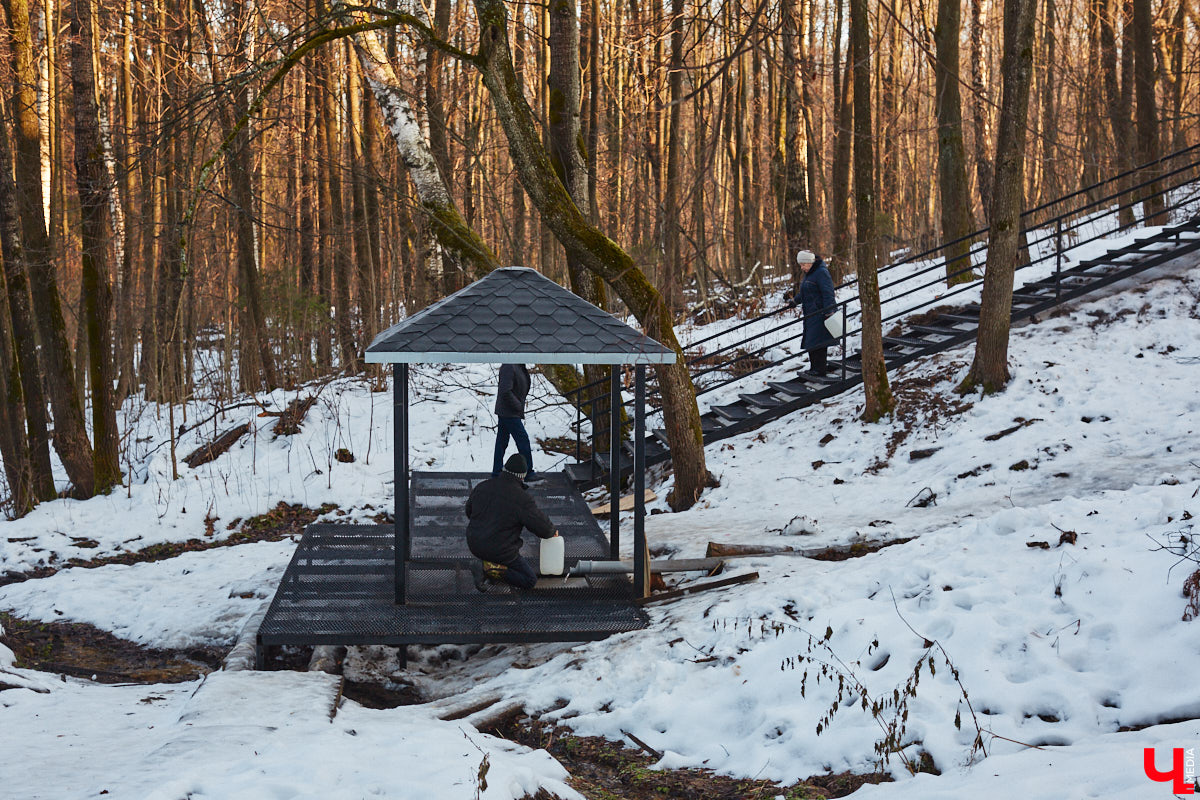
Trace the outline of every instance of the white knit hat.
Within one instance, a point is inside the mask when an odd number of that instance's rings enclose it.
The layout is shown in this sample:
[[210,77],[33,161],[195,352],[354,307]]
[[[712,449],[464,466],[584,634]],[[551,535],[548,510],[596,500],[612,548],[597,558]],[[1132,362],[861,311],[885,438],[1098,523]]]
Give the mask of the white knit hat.
[[814,253],[808,250],[800,250],[795,257],[798,264],[806,264],[815,263],[816,257]]

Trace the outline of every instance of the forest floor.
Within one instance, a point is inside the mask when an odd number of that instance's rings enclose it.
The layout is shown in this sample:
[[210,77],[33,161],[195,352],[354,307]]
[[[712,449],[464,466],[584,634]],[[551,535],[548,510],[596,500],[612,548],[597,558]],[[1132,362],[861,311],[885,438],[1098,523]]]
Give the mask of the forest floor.
[[[1200,740],[1200,683],[1195,682],[1197,574],[1200,465],[1193,442],[1200,436],[1200,265],[1190,262],[1015,329],[1010,350],[1013,380],[1004,392],[988,397],[953,392],[970,361],[970,348],[952,349],[892,375],[901,410],[877,426],[859,423],[860,394],[848,393],[707,449],[708,469],[721,479],[689,512],[669,513],[662,499],[651,503],[646,532],[659,558],[701,558],[711,544],[850,553],[845,561],[770,554],[728,561],[728,573],[757,572],[758,580],[649,607],[649,628],[592,643],[411,648],[404,668],[391,648],[350,648],[344,696],[338,679],[302,671],[307,653],[292,652],[271,672],[212,671],[250,616],[271,598],[305,523],[379,521],[392,496],[390,399],[351,379],[329,386],[296,434],[254,428],[227,453],[174,479],[167,416],[131,401],[121,418],[133,445],[127,490],[84,502],[63,498],[0,526],[0,709],[0,796],[19,798],[310,796],[314,794],[491,800],[672,797],[841,796],[909,800],[1167,796],[1143,772],[1144,749],[1194,748]],[[491,462],[490,366],[414,371],[411,461],[421,469],[481,471]],[[493,734],[437,718],[430,701],[486,695],[518,704],[521,713]],[[533,439],[568,437],[573,416],[538,378],[528,424]],[[175,444],[185,451],[255,418],[235,408]],[[214,401],[197,400],[188,418],[208,420]],[[258,401],[284,409],[293,396],[281,391]],[[653,487],[661,499],[672,488],[669,474]],[[541,452],[547,471],[566,460]]]

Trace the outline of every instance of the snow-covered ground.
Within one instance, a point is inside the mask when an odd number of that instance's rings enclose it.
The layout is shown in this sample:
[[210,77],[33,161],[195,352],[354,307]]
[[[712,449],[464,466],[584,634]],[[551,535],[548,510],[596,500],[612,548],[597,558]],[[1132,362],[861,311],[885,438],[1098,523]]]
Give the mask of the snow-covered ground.
[[[892,376],[902,411],[879,426],[858,423],[859,393],[829,401],[708,449],[709,469],[722,481],[689,512],[648,517],[650,544],[677,557],[699,557],[709,541],[814,547],[865,538],[915,538],[860,558],[832,563],[785,555],[731,560],[726,572],[758,571],[758,581],[650,608],[651,628],[586,645],[468,648],[420,656],[410,677],[432,696],[496,691],[580,733],[622,740],[626,730],[664,753],[662,767],[703,766],[728,774],[791,781],[827,771],[872,769],[876,744],[898,716],[890,706],[874,717],[861,706],[899,697],[906,707],[901,745],[888,764],[898,782],[859,790],[867,798],[1166,798],[1171,787],[1145,777],[1142,748],[1157,748],[1158,769],[1168,769],[1170,749],[1200,746],[1200,634],[1183,615],[1182,581],[1194,568],[1158,546],[1193,538],[1200,510],[1200,264],[1176,264],[1132,287],[1014,330],[1010,354],[1014,381],[999,397],[959,397],[952,392],[970,362],[971,348],[944,353]],[[432,717],[420,706],[373,712],[346,702],[331,721],[329,683],[322,675],[213,673],[203,683],[106,687],[16,669],[0,647],[0,682],[30,686],[0,691],[0,797],[15,797],[318,797],[473,798],[484,755],[491,765],[483,798],[519,798],[540,786],[562,797],[575,797],[552,758]],[[286,502],[337,503],[345,520],[369,517],[391,504],[391,397],[342,380],[327,387],[297,437],[274,437],[255,407],[235,409],[177,442],[179,457],[226,428],[252,420],[258,429],[230,453],[172,482],[166,415],[130,408],[133,486],[107,497],[45,504],[21,521],[0,523],[0,573],[205,536],[205,517],[217,517],[212,538],[228,536],[227,523]],[[141,565],[77,569],[0,588],[0,608],[29,619],[83,621],[149,646],[231,645],[245,619],[271,594],[293,548],[286,542],[231,546]],[[417,370],[412,438],[414,467],[485,470],[491,462],[491,367],[430,367]],[[548,404],[530,415],[533,436],[566,436],[573,413]],[[904,764],[926,752],[942,774],[909,777]],[[534,454],[539,471],[560,464],[563,457]],[[197,402],[188,420],[205,419],[214,409]],[[800,514],[814,534],[790,535]],[[354,464],[333,459],[341,446],[356,454]],[[292,398],[280,392],[263,403],[277,409]],[[916,694],[903,691],[917,669]]]

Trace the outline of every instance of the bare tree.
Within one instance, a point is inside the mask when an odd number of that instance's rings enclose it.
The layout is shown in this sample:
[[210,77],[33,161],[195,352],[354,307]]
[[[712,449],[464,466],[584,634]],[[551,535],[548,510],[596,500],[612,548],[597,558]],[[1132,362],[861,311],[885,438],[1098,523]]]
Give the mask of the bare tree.
[[947,242],[955,242],[945,248],[947,285],[972,281],[975,277],[969,268],[970,242],[967,238],[974,229],[967,175],[959,83],[959,40],[961,25],[961,0],[939,0],[937,24],[934,31],[936,51],[935,70],[935,100],[938,123],[938,167],[942,237]]
[[22,189],[16,195],[23,253],[27,267],[39,340],[42,350],[40,364],[54,416],[54,446],[79,497],[90,497],[94,492],[95,479],[91,447],[84,422],[81,394],[75,381],[75,368],[67,335],[50,243],[44,220],[41,168],[41,147],[36,92],[37,83],[27,0],[4,0],[11,28],[11,53],[12,63],[16,182]]
[[106,258],[109,243],[107,219],[112,197],[105,166],[93,67],[93,17],[91,0],[73,0],[71,8],[71,79],[74,102],[75,170],[80,207],[82,243],[82,292],[88,344],[94,447],[94,491],[102,492],[121,482],[119,443],[113,392],[111,324],[111,293]]
[[854,187],[856,218],[856,241],[855,254],[860,302],[861,335],[861,366],[865,397],[863,419],[876,421],[893,410],[894,402],[890,389],[883,356],[881,315],[877,269],[879,245],[875,230],[876,208],[875,171],[871,116],[870,31],[866,0],[850,0],[850,28],[851,56],[854,66]]
[[979,386],[986,394],[1001,391],[1009,382],[1008,353],[1014,271],[1019,256],[1021,215],[1024,203],[1024,169],[1029,98],[1032,75],[1032,53],[1036,0],[1005,0],[1002,72],[1003,88],[997,138],[995,187],[991,207],[990,236],[982,297],[978,338],[972,365],[960,388],[968,391]]

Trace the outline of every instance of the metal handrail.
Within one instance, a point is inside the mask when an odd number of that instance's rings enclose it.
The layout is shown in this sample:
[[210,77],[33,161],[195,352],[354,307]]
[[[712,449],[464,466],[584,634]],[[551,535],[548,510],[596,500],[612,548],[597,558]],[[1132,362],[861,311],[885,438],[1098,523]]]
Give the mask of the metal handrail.
[[[1022,227],[1023,244],[1031,254],[1030,260],[1017,268],[1024,268],[1055,259],[1055,297],[1059,294],[1058,278],[1065,255],[1098,240],[1138,225],[1120,224],[1120,214],[1159,196],[1165,199],[1161,213],[1169,216],[1197,199],[1197,193],[1170,203],[1169,194],[1199,181],[1195,175],[1168,187],[1169,180],[1190,170],[1200,172],[1200,158],[1093,199],[1085,198],[1130,176],[1200,150],[1199,143],[1022,212],[1023,222],[1045,211],[1084,196],[1085,201],[1039,223]],[[895,306],[902,299],[984,267],[984,263],[974,263],[973,257],[986,252],[988,228],[983,228],[968,235],[906,257],[879,269],[878,275],[890,274],[902,266],[929,259],[930,265],[880,285],[880,291],[891,289],[936,271],[938,276],[883,299],[879,306]],[[765,338],[803,324],[811,315],[800,315],[707,353],[690,356],[685,362],[692,368],[704,362],[702,369],[692,370],[693,380],[729,370],[732,366],[802,338],[802,332],[764,342]],[[933,298],[891,312],[881,318],[885,323],[980,287],[979,280],[953,285]],[[697,390],[698,397],[794,359],[806,351],[802,349]],[[688,350],[780,315],[790,307],[780,307],[688,344]],[[861,310],[849,308],[860,296],[856,294],[836,302],[833,312],[843,314],[843,348],[850,336],[861,332],[861,327],[850,330],[845,321],[860,316]],[[1118,223],[1064,246],[1064,237],[1113,215]],[[757,346],[723,362],[709,363],[717,356],[753,344]],[[596,419],[594,405],[599,402],[609,403],[609,392],[591,401],[575,401],[577,408],[590,403],[594,406],[590,418]],[[946,258],[935,257],[968,241],[966,252]],[[579,387],[571,393],[577,398],[604,382],[600,381]],[[965,266],[947,273],[947,267],[965,260]],[[609,432],[606,427],[593,430],[593,438]],[[858,283],[854,279],[839,286],[842,291]],[[1047,252],[1040,246],[1053,241],[1055,245]],[[848,353],[843,349],[843,376]],[[577,423],[577,444],[583,427]],[[647,392],[648,397],[658,395],[657,389]],[[817,313],[824,318],[828,308]],[[622,401],[623,408],[633,401]]]

